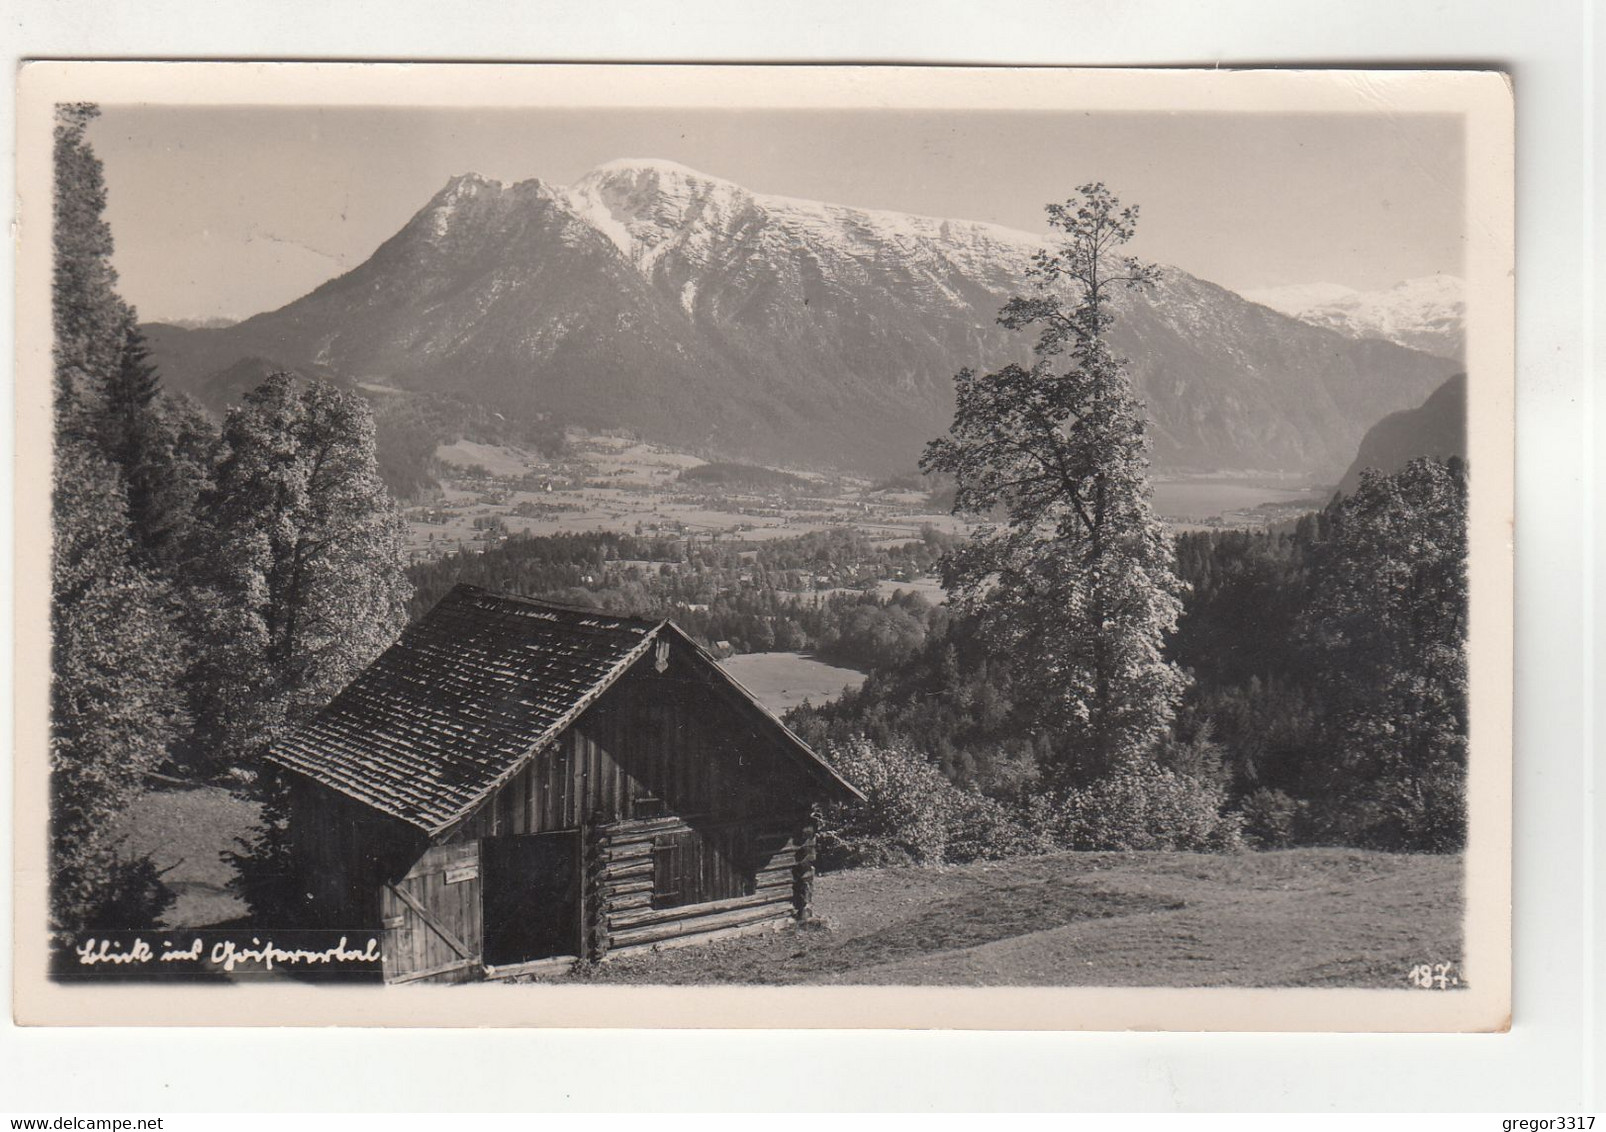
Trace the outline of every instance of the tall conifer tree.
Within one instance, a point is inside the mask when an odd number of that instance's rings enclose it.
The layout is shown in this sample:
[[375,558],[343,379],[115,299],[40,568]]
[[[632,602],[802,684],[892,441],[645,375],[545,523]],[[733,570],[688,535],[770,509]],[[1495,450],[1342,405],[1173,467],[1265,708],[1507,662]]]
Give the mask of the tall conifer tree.
[[102,165],[87,142],[85,131],[100,112],[93,104],[64,104],[57,108],[54,141],[53,255],[53,356],[56,390],[57,429],[74,436],[90,429],[103,403],[103,387],[118,366],[123,348],[122,332],[129,310],[115,292],[116,273],[111,264],[112,238],[103,214],[106,196]]

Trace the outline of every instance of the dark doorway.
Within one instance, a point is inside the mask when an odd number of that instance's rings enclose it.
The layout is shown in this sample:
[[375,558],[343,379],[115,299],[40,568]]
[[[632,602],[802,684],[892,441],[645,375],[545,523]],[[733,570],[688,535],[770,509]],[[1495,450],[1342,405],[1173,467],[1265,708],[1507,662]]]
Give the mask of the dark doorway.
[[484,936],[484,962],[490,966],[501,966],[556,956],[580,954],[580,833],[569,832],[486,838],[482,844]]

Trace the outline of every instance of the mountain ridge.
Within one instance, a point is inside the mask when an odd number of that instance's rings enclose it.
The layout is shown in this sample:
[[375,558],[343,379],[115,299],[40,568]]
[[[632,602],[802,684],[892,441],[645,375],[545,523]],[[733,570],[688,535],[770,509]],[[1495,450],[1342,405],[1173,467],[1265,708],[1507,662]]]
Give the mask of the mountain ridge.
[[1350,495],[1359,486],[1363,470],[1374,469],[1386,475],[1402,470],[1410,460],[1420,457],[1466,457],[1467,375],[1460,372],[1450,378],[1418,406],[1391,414],[1372,427],[1362,439],[1356,458],[1339,483],[1338,491]]
[[[290,367],[421,390],[453,389],[517,413],[550,413],[587,427],[628,427],[659,440],[751,459],[884,472],[906,470],[952,417],[952,374],[964,366],[988,370],[1026,357],[1030,342],[995,325],[998,308],[1026,285],[1024,270],[1044,239],[999,226],[765,195],[669,162],[628,159],[600,165],[567,187],[532,179],[505,184],[472,173],[455,176],[365,262],[285,306],[221,330],[163,331],[152,339],[153,354],[178,386],[199,386],[243,357],[272,358]],[[1170,267],[1152,294],[1125,298],[1113,337],[1150,409],[1157,467],[1191,470],[1248,469],[1304,473],[1330,482],[1350,463],[1363,432],[1387,412],[1416,405],[1448,375],[1448,362],[1393,345],[1307,325]]]

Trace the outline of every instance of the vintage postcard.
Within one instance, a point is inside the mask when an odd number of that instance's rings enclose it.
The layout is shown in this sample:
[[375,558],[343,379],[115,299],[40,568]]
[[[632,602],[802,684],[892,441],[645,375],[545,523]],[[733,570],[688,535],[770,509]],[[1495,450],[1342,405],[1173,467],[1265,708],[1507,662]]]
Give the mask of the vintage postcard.
[[1513,487],[1513,95],[1499,73],[47,62],[19,74],[18,540],[16,1020],[25,1024],[309,1024],[1420,1031],[1499,1030],[1509,1025]]

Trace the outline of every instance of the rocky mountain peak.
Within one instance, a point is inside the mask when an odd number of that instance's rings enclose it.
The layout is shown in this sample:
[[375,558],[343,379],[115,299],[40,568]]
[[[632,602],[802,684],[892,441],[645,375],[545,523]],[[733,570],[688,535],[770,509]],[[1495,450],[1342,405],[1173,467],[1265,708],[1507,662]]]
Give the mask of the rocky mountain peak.
[[506,184],[498,180],[486,177],[476,172],[470,171],[450,177],[442,191],[442,195],[458,197],[489,191],[501,192],[507,188]]
[[727,233],[752,203],[752,194],[734,183],[713,177],[673,162],[655,159],[619,159],[596,167],[567,189],[566,199],[576,212],[611,241],[636,265],[647,271],[670,245],[682,244],[699,234]]

